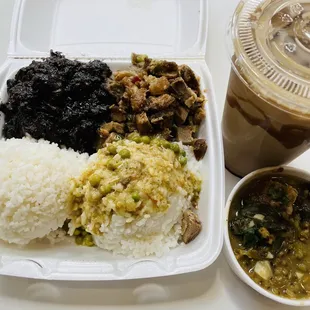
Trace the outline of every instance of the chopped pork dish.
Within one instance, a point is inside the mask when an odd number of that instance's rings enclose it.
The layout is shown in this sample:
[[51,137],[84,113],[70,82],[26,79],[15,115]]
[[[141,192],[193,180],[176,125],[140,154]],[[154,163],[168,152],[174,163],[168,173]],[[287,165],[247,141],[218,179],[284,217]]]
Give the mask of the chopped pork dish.
[[200,124],[205,120],[205,98],[201,92],[198,78],[189,66],[185,65],[178,65],[174,62],[170,62],[165,60],[154,60],[144,55],[132,54],[132,65],[129,69],[115,72],[108,83],[108,90],[113,94],[116,99],[117,103],[111,106],[111,115],[112,123],[103,125],[100,130],[100,134],[104,143],[111,132],[124,135],[137,130],[141,135],[158,135],[167,140],[172,141],[181,141],[183,144],[192,146],[196,159],[200,160],[205,155],[207,148],[207,142],[203,139],[197,139],[197,135]]

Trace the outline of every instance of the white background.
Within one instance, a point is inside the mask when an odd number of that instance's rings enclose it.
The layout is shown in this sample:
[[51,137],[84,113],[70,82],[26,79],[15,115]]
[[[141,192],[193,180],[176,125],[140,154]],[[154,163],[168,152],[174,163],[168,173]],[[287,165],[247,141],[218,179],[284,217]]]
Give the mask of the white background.
[[[103,282],[99,283],[91,282],[76,283],[72,282],[48,282],[0,276],[0,310],[11,310],[20,309],[26,310],[73,309],[89,310],[98,309],[141,309],[145,310],[171,309],[186,310],[191,309],[234,310],[238,309],[251,310],[263,310],[267,309],[282,310],[287,310],[292,308],[276,304],[259,295],[240,281],[231,271],[222,256],[208,269],[192,274],[150,280],[139,280],[120,282]],[[206,59],[213,77],[219,113],[221,117],[225,96],[227,83],[230,67],[229,60],[225,48],[225,31],[228,20],[239,0],[209,0],[210,5],[209,20],[209,29]],[[14,0],[0,0],[0,66],[5,60],[9,34],[11,16]],[[138,305],[140,293],[143,287],[157,293],[160,298],[166,298],[166,302]],[[310,153],[308,152],[292,163],[293,166],[310,170]],[[238,179],[226,172],[226,197]],[[144,298],[147,293],[141,293]]]

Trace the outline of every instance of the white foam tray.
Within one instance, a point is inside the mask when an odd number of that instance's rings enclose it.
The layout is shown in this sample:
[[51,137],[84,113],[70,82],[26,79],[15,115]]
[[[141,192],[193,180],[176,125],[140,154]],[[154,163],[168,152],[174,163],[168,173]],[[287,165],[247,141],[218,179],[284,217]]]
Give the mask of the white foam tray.
[[[68,57],[86,61],[95,58],[101,58],[114,70],[127,68],[130,63],[129,56],[131,51],[147,53],[152,57],[161,57],[189,65],[201,78],[201,87],[207,91],[206,119],[200,130],[199,136],[207,139],[209,147],[202,166],[203,186],[198,212],[203,224],[203,230],[197,238],[189,244],[180,246],[161,258],[151,257],[143,259],[131,259],[115,255],[97,248],[87,248],[64,244],[49,246],[37,245],[23,249],[0,242],[0,274],[43,279],[72,280],[111,280],[143,278],[173,275],[201,270],[212,264],[218,256],[222,247],[222,212],[224,200],[224,168],[222,142],[211,76],[204,60],[206,36],[206,10],[205,1],[194,0],[190,2],[185,0],[147,1],[147,5],[140,1],[114,1],[99,1],[95,0],[83,1],[60,0],[56,1],[42,0],[19,0],[15,7],[8,59],[0,69],[0,98],[6,100],[6,80],[12,77],[22,67],[27,65],[34,59],[47,55],[50,48],[66,52]],[[124,38],[128,41],[122,42],[120,33],[95,35],[97,28],[108,29],[101,19],[110,16],[112,11],[118,10],[123,19],[118,31],[127,29],[122,26],[147,14],[144,24],[151,20],[151,16],[158,16],[163,6],[175,13],[170,20],[163,20],[162,25],[171,27],[167,35],[157,36],[159,30],[151,23],[147,29],[157,40],[148,43],[149,37],[141,35]],[[180,28],[182,18],[189,22],[198,17],[199,23],[191,22],[191,32]],[[38,22],[50,39],[44,41],[44,31],[39,30],[41,35],[32,35]],[[82,11],[87,30],[79,26],[80,15]],[[120,40],[110,44],[115,35]],[[103,17],[97,13],[105,9]],[[70,11],[74,2],[76,11]],[[171,43],[170,39],[175,37],[179,38]],[[178,31],[186,34],[182,38]],[[39,6],[41,14],[36,14]],[[138,39],[143,43],[136,44]],[[118,57],[111,57],[114,53]]]

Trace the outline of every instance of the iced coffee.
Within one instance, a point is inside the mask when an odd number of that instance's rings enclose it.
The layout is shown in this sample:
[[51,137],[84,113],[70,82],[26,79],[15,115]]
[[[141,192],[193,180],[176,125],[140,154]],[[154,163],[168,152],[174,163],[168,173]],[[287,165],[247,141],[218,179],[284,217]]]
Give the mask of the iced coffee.
[[310,1],[276,0],[248,0],[240,3],[232,20],[230,32],[232,39],[232,65],[222,123],[226,168],[236,175],[243,176],[254,170],[264,167],[286,164],[310,148]]

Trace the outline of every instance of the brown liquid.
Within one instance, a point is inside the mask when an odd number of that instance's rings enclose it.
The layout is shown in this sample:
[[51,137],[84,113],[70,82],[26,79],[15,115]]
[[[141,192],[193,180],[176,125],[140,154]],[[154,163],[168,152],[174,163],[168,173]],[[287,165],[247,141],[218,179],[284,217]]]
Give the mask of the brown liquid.
[[280,109],[266,100],[254,93],[237,75],[233,69],[231,71],[227,94],[222,123],[223,137],[225,157],[225,165],[231,172],[239,176],[243,176],[257,169],[265,167],[285,164],[296,158],[310,147],[310,117],[297,116]]

